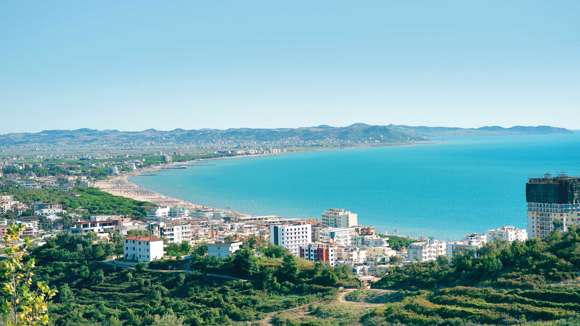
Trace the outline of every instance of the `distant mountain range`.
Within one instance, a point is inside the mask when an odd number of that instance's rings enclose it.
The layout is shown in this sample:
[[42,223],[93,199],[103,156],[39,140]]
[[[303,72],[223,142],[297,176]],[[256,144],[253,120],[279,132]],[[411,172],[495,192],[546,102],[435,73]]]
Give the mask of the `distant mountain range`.
[[189,146],[193,147],[216,148],[259,146],[278,146],[282,147],[303,146],[352,146],[370,144],[396,144],[426,141],[441,137],[466,136],[517,135],[530,135],[571,133],[571,130],[547,126],[517,126],[509,128],[494,126],[478,128],[459,128],[391,125],[381,126],[359,123],[344,127],[321,126],[297,128],[259,129],[243,128],[219,130],[213,129],[186,130],[182,129],[163,131],[152,129],[136,132],[109,130],[80,129],[76,130],[49,130],[36,133],[15,133],[0,135],[0,148],[68,148],[83,147],[121,149],[126,148],[155,148]]

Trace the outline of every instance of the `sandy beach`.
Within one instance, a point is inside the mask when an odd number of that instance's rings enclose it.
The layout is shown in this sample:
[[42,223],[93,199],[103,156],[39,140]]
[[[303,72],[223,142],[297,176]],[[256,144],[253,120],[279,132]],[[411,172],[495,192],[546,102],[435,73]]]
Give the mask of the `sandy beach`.
[[197,209],[204,208],[204,206],[194,204],[188,201],[170,197],[145,189],[129,181],[129,177],[147,173],[153,173],[172,166],[172,164],[146,168],[131,173],[110,177],[105,180],[97,181],[94,183],[94,187],[113,195],[140,201],[150,202],[160,206],[179,207],[190,209]]

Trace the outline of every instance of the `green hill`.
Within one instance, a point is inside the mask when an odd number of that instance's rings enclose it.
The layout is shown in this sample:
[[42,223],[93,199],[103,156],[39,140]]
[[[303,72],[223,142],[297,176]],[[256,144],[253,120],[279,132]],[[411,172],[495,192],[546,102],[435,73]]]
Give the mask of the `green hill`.
[[580,324],[580,285],[578,281],[580,274],[580,231],[575,228],[564,234],[555,233],[547,240],[532,239],[525,242],[499,243],[486,246],[478,251],[476,257],[468,255],[457,256],[451,261],[444,259],[428,263],[406,265],[394,270],[373,286],[377,288],[396,290],[402,294],[397,302],[387,304],[383,308],[372,311],[363,317],[363,323],[371,325],[390,324],[427,325],[458,325],[477,324],[502,325],[530,323],[566,325]]

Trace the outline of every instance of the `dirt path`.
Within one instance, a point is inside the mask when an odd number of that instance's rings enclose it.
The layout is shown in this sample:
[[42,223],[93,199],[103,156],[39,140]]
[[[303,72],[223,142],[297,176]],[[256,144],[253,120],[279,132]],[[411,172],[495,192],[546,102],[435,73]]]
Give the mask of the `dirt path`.
[[[272,325],[272,319],[277,315],[283,314],[294,313],[297,315],[306,315],[307,313],[306,309],[313,304],[319,304],[324,303],[330,305],[335,304],[345,305],[351,307],[355,307],[361,309],[361,310],[375,308],[380,306],[384,304],[378,303],[358,302],[350,301],[346,300],[346,296],[351,293],[358,289],[345,289],[337,294],[336,298],[332,300],[321,300],[312,302],[299,306],[284,310],[277,311],[267,314],[265,318],[257,323],[262,326],[267,326]],[[389,292],[386,290],[371,290],[373,291],[382,292]]]
[[[358,289],[346,289],[338,294],[337,299],[338,302],[344,304],[361,307],[362,308],[375,308],[375,307],[383,305],[383,303],[376,303],[362,302],[350,301],[346,300],[346,296],[351,293],[357,290]],[[372,290],[372,291],[384,293],[389,292],[386,290]]]

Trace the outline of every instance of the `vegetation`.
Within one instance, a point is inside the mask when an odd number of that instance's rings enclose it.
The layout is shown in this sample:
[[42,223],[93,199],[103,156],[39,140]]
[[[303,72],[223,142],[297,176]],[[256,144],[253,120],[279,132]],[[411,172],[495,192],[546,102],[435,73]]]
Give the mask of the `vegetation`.
[[154,206],[150,203],[137,201],[122,197],[112,195],[95,188],[76,188],[71,191],[66,191],[54,188],[48,189],[30,189],[14,185],[5,185],[0,188],[0,193],[12,194],[16,200],[29,204],[39,202],[57,204],[62,204],[66,210],[83,210],[89,215],[126,215],[135,218],[144,218],[147,214],[147,210]]
[[183,242],[179,244],[173,243],[168,244],[165,248],[165,255],[168,256],[177,257],[184,256],[188,255],[191,250],[191,247],[188,242],[184,241]]
[[2,310],[4,314],[5,324],[9,326],[26,325],[47,325],[49,321],[48,310],[48,301],[56,294],[55,290],[51,289],[43,282],[33,282],[35,264],[35,260],[28,257],[28,248],[31,246],[29,241],[19,241],[24,228],[22,225],[12,224],[7,228],[3,237],[4,252],[6,257],[1,263],[0,267],[3,282],[1,290]]
[[396,268],[375,285],[375,287],[396,290],[398,302],[387,304],[384,309],[375,310],[364,316],[363,321],[367,324],[393,323],[421,325],[506,324],[518,324],[528,322],[560,322],[565,323],[572,320],[580,321],[580,287],[576,280],[580,275],[580,231],[575,228],[564,234],[556,233],[546,240],[531,239],[526,242],[498,243],[489,245],[479,250],[476,255],[458,255],[451,261],[443,259],[423,264],[411,264]]
[[[132,269],[121,269],[113,265],[101,262],[116,252],[116,243],[95,242],[95,236],[62,234],[48,241],[46,245],[35,249],[32,254],[39,263],[37,276],[59,290],[55,303],[50,305],[50,320],[56,325],[90,325],[94,324],[117,325],[156,325],[162,322],[190,325],[226,325],[235,322],[259,320],[269,313],[305,304],[334,296],[337,287],[346,284],[355,284],[352,275],[346,270],[335,270],[319,264],[308,264],[295,258],[285,251],[283,257],[272,258],[263,256],[258,257],[252,248],[244,248],[229,259],[218,259],[206,256],[204,246],[192,249],[190,260],[163,261],[150,264],[149,268],[139,265]],[[176,266],[182,264],[172,272],[157,272],[151,268],[168,269],[173,268],[158,268],[164,264]],[[182,268],[189,269],[185,273]]]
[[410,238],[398,236],[390,235],[382,235],[380,236],[387,237],[387,241],[390,247],[394,250],[399,251],[404,248],[406,248],[412,243],[417,241],[415,240]]

